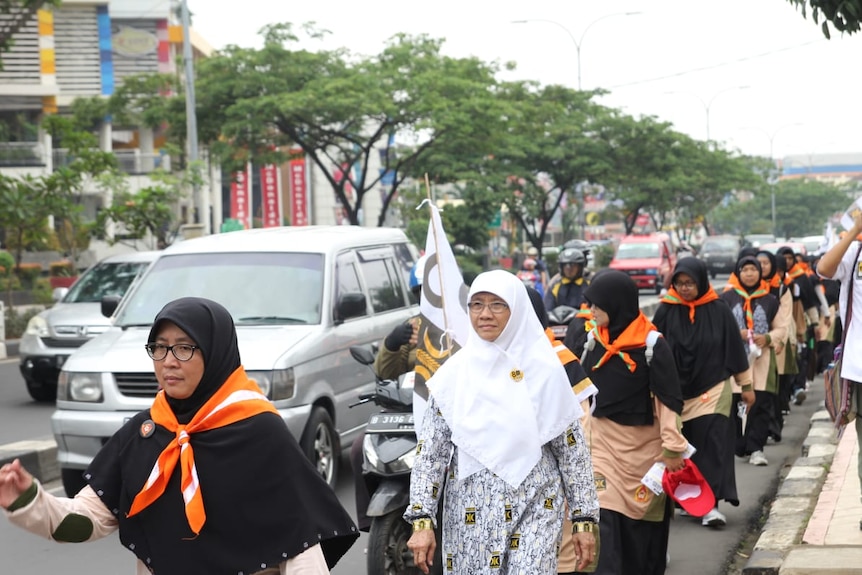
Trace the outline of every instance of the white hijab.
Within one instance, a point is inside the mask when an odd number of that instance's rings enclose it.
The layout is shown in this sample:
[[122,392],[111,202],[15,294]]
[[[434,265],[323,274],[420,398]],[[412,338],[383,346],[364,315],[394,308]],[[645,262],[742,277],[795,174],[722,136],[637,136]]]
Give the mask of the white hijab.
[[[515,488],[519,486],[540,460],[542,446],[567,430],[583,413],[573,392],[565,371],[542,328],[522,282],[514,275],[500,269],[479,274],[470,288],[468,298],[480,292],[487,292],[498,296],[509,305],[511,317],[499,337],[493,342],[484,341],[471,326],[466,345],[442,365],[427,384],[452,432],[452,441],[458,448],[459,480],[486,468]],[[512,375],[520,369],[521,379]]]

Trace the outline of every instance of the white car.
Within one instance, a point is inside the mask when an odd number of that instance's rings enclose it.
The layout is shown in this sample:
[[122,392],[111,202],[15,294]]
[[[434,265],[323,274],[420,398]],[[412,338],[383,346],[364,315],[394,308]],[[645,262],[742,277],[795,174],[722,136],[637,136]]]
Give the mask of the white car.
[[140,278],[113,313],[111,328],[76,351],[62,366],[52,423],[64,487],[72,495],[83,485],[82,473],[105,442],[134,414],[150,407],[159,387],[145,347],[154,317],[166,303],[185,296],[205,297],[223,304],[234,318],[243,366],[270,399],[321,476],[332,485],[336,482],[341,445],[350,445],[363,430],[376,407],[370,402],[349,410],[361,394],[375,391],[374,373],[353,359],[348,348],[358,345],[372,349],[397,325],[418,314],[418,305],[408,287],[408,277],[418,252],[400,229],[347,226],[305,226],[235,231],[186,240],[168,247]]
[[101,312],[101,299],[106,296],[123,296],[137,277],[154,261],[160,252],[154,251],[143,251],[108,257],[87,269],[69,289],[58,288],[57,303],[30,319],[19,344],[19,366],[30,396],[37,401],[55,401],[59,371],[65,361],[71,354],[85,343],[108,329],[110,322]]

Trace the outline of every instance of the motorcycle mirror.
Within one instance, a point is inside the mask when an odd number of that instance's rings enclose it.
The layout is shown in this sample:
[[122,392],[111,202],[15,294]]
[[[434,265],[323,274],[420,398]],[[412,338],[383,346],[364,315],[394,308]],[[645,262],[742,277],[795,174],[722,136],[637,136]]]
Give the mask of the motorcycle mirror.
[[356,361],[364,365],[371,365],[375,362],[375,358],[372,352],[366,348],[361,346],[351,346],[349,349],[352,356]]

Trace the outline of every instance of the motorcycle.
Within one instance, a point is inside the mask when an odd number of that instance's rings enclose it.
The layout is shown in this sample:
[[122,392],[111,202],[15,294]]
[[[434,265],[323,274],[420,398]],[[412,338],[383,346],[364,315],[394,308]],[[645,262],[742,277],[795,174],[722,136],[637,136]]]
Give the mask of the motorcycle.
[[[401,518],[409,502],[411,472],[418,442],[414,424],[413,403],[413,381],[415,373],[411,371],[401,375],[397,381],[382,379],[375,372],[376,384],[374,393],[361,394],[358,401],[349,407],[371,402],[381,407],[381,412],[372,415],[368,421],[363,442],[363,460],[362,477],[371,496],[366,514],[371,520],[367,553],[367,575],[417,575],[421,573],[414,563],[412,553],[406,545],[412,533],[412,526]],[[349,349],[354,359],[360,363],[370,366],[374,363],[374,355],[365,347],[353,346]],[[442,575],[442,548],[439,527],[436,531],[437,545],[431,571],[434,575]],[[440,523],[442,504],[438,510],[438,527]]]
[[564,341],[569,325],[576,316],[578,310],[570,306],[562,305],[552,308],[548,313],[549,324],[557,340]]

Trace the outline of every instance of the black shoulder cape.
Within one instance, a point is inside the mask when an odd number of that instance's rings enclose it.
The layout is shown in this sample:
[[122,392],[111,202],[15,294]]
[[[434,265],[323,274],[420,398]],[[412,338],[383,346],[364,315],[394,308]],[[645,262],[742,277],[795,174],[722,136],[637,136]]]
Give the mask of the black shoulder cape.
[[127,519],[126,514],[162,449],[176,437],[161,426],[148,438],[142,436],[141,425],[150,418],[148,410],[136,415],[113,436],[93,461],[85,476],[108,509],[118,518],[120,541],[158,575],[201,575],[251,573],[274,566],[316,544],[320,543],[330,569],[359,537],[358,530],[332,490],[315,471],[280,417],[271,413],[264,413],[221,428],[193,434],[191,439],[207,518],[201,533],[194,540],[186,519],[180,486],[180,467],[176,468],[163,495],[138,515]]

